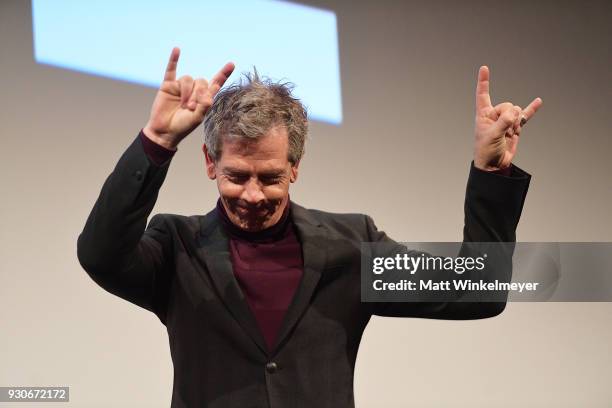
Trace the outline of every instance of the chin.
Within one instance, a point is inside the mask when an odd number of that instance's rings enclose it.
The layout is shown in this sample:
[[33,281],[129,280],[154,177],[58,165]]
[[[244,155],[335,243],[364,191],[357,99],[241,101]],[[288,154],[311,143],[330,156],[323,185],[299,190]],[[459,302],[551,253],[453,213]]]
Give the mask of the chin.
[[267,219],[260,221],[245,220],[240,218],[239,216],[235,215],[235,219],[237,225],[242,229],[246,231],[253,232],[257,232],[266,228],[265,224],[270,220]]

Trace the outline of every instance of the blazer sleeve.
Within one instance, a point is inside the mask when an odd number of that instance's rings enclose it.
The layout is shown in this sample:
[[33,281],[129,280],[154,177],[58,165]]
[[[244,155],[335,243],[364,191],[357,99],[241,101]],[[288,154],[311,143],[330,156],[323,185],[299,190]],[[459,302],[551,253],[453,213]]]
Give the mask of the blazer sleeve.
[[112,172],[105,181],[98,198],[77,241],[77,256],[81,265],[92,279],[105,290],[146,309],[156,314],[164,324],[172,259],[172,240],[165,225],[164,216],[160,214],[154,216],[145,231],[147,218],[155,204],[159,191],[168,170],[170,159],[159,166],[152,162],[145,152],[139,135],[123,154]]
[[[464,208],[463,242],[507,242],[514,243],[516,239],[516,229],[521,215],[531,176],[521,169],[513,165],[509,176],[483,171],[476,168],[472,161],[467,185]],[[457,301],[453,302],[387,302],[373,303],[373,314],[381,316],[400,317],[415,317],[456,320],[477,319],[495,316],[501,313],[505,308],[506,302],[478,302]],[[366,215],[366,225],[370,241],[396,243],[382,231],[378,231],[372,219]]]

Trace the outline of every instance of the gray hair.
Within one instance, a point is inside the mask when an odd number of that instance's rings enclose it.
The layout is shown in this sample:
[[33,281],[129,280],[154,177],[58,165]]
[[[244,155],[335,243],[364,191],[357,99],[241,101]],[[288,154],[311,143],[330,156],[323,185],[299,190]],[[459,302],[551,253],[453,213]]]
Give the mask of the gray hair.
[[293,165],[298,163],[303,154],[308,125],[307,120],[307,113],[301,102],[292,96],[293,84],[289,83],[272,82],[268,77],[261,80],[255,68],[253,73],[244,74],[246,81],[241,81],[221,90],[216,96],[204,120],[204,142],[213,161],[218,161],[221,156],[223,138],[238,138],[244,140],[255,140],[263,135],[270,129],[276,126],[282,126],[287,130],[289,146],[288,159]]

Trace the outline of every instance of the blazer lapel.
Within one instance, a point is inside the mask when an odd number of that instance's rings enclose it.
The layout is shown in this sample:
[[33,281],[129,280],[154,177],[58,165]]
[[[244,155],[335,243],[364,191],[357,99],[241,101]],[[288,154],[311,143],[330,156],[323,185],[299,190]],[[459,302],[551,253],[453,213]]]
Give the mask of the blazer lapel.
[[301,243],[304,269],[302,278],[291,303],[286,313],[277,338],[274,350],[278,350],[299,320],[309,305],[312,296],[321,277],[327,258],[328,245],[326,245],[327,239],[319,222],[304,208],[292,202],[291,214],[298,233],[298,237]]
[[208,269],[209,275],[221,298],[230,312],[244,330],[264,353],[268,355],[268,350],[264,339],[256,320],[234,275],[229,248],[229,239],[222,227],[215,209],[205,216],[201,224],[200,241],[200,249]]

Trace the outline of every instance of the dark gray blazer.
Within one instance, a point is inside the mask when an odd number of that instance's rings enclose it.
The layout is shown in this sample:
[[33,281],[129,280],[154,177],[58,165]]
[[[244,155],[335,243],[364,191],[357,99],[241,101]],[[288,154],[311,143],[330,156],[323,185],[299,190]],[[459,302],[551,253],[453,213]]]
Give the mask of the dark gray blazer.
[[[292,215],[303,250],[304,274],[284,321],[274,350],[268,350],[256,322],[233,275],[227,238],[214,210],[206,215],[188,216],[157,214],[146,224],[169,166],[169,161],[159,167],[151,163],[143,149],[137,137],[123,155],[106,181],[78,239],[78,259],[91,278],[107,291],[155,313],[167,329],[174,368],[172,407],[354,408],[353,373],[361,336],[372,315],[453,319],[473,319],[493,316],[501,312],[505,304],[439,303],[361,303],[360,298],[360,243],[364,241],[391,241],[384,233],[377,230],[371,218],[360,214],[336,214],[306,209],[292,202]],[[471,167],[466,193],[464,241],[513,241],[530,179],[529,175],[514,166],[511,178],[484,172]]]

